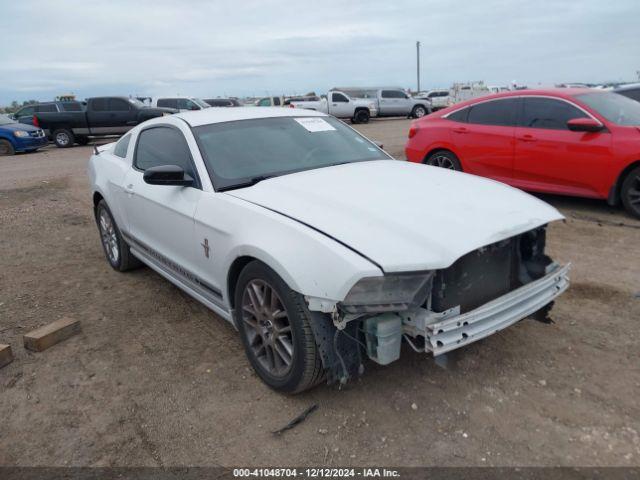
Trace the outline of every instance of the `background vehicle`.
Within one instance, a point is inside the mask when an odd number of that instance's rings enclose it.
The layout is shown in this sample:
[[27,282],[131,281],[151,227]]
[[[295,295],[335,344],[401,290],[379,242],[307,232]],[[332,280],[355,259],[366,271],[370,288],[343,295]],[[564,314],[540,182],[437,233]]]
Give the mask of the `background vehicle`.
[[204,103],[205,102],[212,107],[237,107],[244,106],[237,99],[233,98],[212,98],[210,99],[204,99]]
[[172,96],[170,97],[153,97],[151,100],[151,106],[154,107],[168,108],[183,111],[202,110],[211,106],[203,100],[195,97]]
[[619,86],[612,91],[614,92],[640,102],[640,83],[636,83],[630,84]]
[[640,218],[640,104],[621,95],[601,90],[564,88],[560,89],[516,91],[473,100],[440,111],[424,119],[413,123],[405,149],[407,160],[449,168],[492,178],[526,190],[558,194],[605,199],[612,205],[621,201],[629,212]]
[[40,113],[63,112],[78,112],[83,110],[84,106],[82,102],[74,101],[55,101],[51,102],[44,102],[23,107],[10,116],[18,121],[18,122],[32,125],[34,115]]
[[17,152],[31,152],[49,143],[43,130],[35,126],[20,123],[6,115],[0,114],[0,156],[11,155]]
[[430,102],[431,111],[435,111],[449,106],[451,101],[450,96],[450,91],[447,89],[438,89],[436,90],[430,90],[425,92],[421,92],[413,96],[418,99],[424,99]]
[[317,111],[330,114],[338,118],[348,118],[354,123],[367,123],[371,117],[376,117],[378,113],[374,101],[369,99],[355,99],[340,91],[331,91],[327,93],[327,98],[323,98],[317,101],[291,101],[289,106],[292,108],[298,108]]
[[406,116],[416,118],[420,118],[431,112],[431,106],[429,102],[423,98],[414,98],[410,96],[401,89],[380,89],[375,92],[374,102],[375,101],[379,117],[386,116]]
[[481,97],[486,96],[492,93],[486,85],[481,81],[473,81],[475,82],[457,83],[453,84],[450,90],[450,105]]
[[[89,159],[89,173],[96,219],[106,259],[116,271],[126,271],[143,262],[237,327],[248,358],[259,377],[272,388],[292,394],[322,382],[344,380],[362,373],[364,357],[384,365],[399,359],[403,337],[417,350],[436,355],[460,348],[510,326],[547,305],[568,287],[568,266],[561,267],[544,254],[545,224],[563,218],[556,209],[523,192],[477,177],[397,161],[338,119],[318,112],[287,108],[255,109],[246,108],[188,112],[148,121]],[[447,204],[447,214],[424,205]]]
[[277,96],[271,96],[269,97],[263,97],[255,100],[254,105],[260,107],[276,107],[284,105],[285,98]]
[[87,143],[90,136],[105,136],[125,133],[130,129],[146,120],[168,114],[178,112],[174,109],[148,107],[138,100],[125,97],[96,97],[87,99],[86,109],[82,111],[42,112],[34,115],[34,122],[52,137],[54,143],[61,148],[72,147],[74,142],[82,145]]
[[284,101],[284,106],[288,106],[289,105],[293,102],[314,102],[321,101],[321,97],[314,95],[308,95],[304,96],[297,96],[287,97]]

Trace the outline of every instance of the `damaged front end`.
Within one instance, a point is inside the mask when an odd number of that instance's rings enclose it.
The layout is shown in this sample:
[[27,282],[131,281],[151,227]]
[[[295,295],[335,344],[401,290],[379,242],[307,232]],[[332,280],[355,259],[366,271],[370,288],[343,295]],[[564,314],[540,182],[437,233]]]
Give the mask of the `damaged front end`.
[[433,271],[395,274],[363,279],[353,287],[343,302],[339,303],[332,317],[318,315],[314,328],[329,380],[343,381],[363,371],[362,360],[365,355],[384,366],[399,358],[402,337],[417,351],[429,352],[436,356],[464,346],[493,334],[547,307],[569,286],[568,274],[570,266],[561,266],[554,262],[545,254],[546,230],[544,226],[475,250],[463,256],[447,268]]

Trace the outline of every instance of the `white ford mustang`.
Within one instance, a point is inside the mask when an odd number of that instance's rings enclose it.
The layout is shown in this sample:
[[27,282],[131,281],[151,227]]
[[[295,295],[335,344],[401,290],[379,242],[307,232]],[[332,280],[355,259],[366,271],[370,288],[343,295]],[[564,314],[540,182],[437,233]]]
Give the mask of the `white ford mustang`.
[[546,224],[563,218],[556,209],[527,194],[496,182],[458,172],[393,160],[379,147],[337,119],[308,109],[205,109],[153,119],[139,125],[114,144],[98,148],[88,162],[95,214],[106,258],[115,270],[125,271],[144,263],[237,327],[249,359],[259,376],[272,388],[286,392],[300,392],[325,379],[343,381],[361,372],[365,356],[383,365],[398,359],[403,338],[413,349],[439,355],[486,337],[546,307],[568,287],[568,266],[557,265],[544,253]]

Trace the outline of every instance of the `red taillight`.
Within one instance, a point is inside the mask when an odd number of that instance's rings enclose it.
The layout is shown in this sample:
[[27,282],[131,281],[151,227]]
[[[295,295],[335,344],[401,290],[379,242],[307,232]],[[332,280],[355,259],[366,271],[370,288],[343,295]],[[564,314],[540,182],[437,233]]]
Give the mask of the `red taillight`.
[[419,127],[417,123],[412,123],[409,130],[408,134],[408,138],[413,138],[417,133],[419,129]]
[[34,115],[32,120],[33,126],[38,127],[40,127],[39,121],[37,117],[37,116]]
[[295,105],[290,103],[289,106],[291,108],[295,108]]

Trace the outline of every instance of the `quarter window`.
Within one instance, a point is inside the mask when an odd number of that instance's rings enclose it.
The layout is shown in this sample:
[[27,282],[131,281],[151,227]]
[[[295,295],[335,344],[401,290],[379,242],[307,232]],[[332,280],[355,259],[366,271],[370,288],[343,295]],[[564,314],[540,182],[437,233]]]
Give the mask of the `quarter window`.
[[142,131],[139,135],[135,156],[134,166],[143,171],[151,167],[167,165],[176,165],[182,167],[186,173],[195,178],[197,178],[194,170],[189,148],[183,135],[177,129],[168,127],[154,127]]
[[114,155],[122,158],[126,158],[127,153],[131,135],[129,134],[120,139],[116,144],[114,148]]
[[518,103],[518,99],[501,99],[480,103],[470,107],[467,118],[467,122],[473,124],[477,124],[499,126],[511,126],[515,125],[516,111]]
[[447,119],[458,122],[466,122],[469,111],[469,108],[466,108],[459,110],[448,115]]
[[524,98],[523,111],[520,125],[524,127],[534,128],[564,130],[568,130],[567,123],[570,120],[576,118],[586,118],[588,117],[584,112],[564,101],[547,98]]

